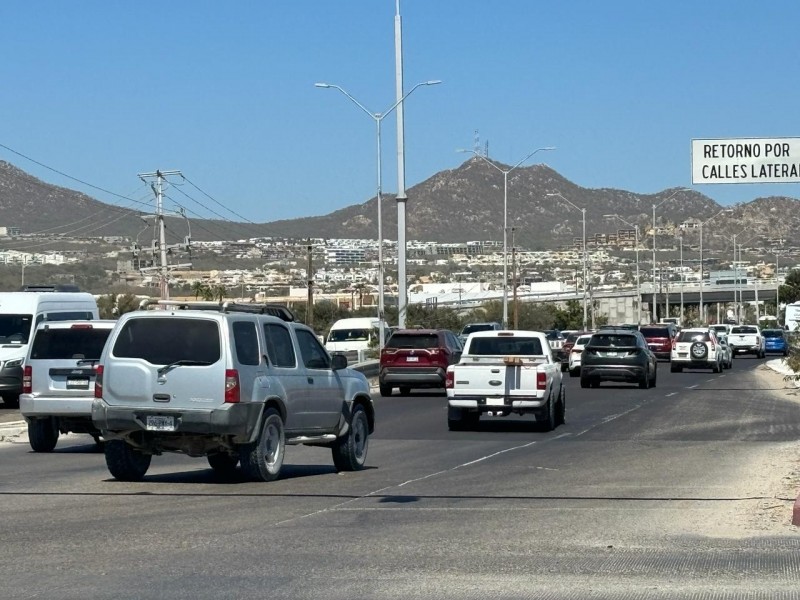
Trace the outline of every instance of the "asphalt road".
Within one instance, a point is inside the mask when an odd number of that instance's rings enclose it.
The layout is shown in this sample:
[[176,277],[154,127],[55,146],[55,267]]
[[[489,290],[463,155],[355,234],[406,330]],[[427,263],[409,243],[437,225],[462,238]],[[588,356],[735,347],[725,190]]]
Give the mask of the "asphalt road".
[[25,443],[0,444],[0,598],[349,598],[800,598],[800,534],[786,522],[758,524],[774,511],[790,515],[793,498],[774,493],[771,457],[794,450],[800,431],[800,403],[776,385],[771,390],[757,370],[763,361],[738,357],[732,371],[670,373],[666,363],[660,363],[657,389],[646,390],[621,385],[585,390],[567,376],[567,424],[550,433],[541,432],[531,420],[517,417],[482,420],[479,432],[448,432],[444,395],[422,392],[406,397],[376,398],[377,430],[371,440],[367,471],[336,474],[328,450],[289,446],[283,479],[270,483],[217,481],[204,460],[174,455],[155,457],[145,482],[134,484],[110,480],[103,457],[88,437],[63,438],[53,454],[33,454]]

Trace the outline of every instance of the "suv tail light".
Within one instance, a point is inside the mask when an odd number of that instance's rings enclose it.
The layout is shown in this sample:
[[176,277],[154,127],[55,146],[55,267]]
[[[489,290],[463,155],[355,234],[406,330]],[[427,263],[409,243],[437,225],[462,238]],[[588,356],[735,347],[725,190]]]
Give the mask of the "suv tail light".
[[32,366],[25,366],[23,371],[22,388],[22,393],[28,394],[32,393]]
[[95,368],[95,375],[94,398],[102,398],[103,386],[103,373],[104,369],[103,365],[97,365]]
[[547,374],[543,372],[537,372],[537,390],[545,390],[547,383]]
[[454,387],[454,373],[452,369],[448,369],[446,372],[445,388],[448,389],[453,389]]
[[239,403],[240,399],[240,392],[238,371],[234,369],[226,369],[225,374],[225,386],[224,403]]

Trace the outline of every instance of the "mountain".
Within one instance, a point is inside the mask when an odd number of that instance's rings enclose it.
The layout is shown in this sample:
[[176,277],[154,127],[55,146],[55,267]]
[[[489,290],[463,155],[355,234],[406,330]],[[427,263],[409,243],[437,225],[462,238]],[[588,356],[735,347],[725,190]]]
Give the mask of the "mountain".
[[[508,176],[508,226],[513,228],[519,245],[534,249],[569,243],[582,235],[582,213],[554,194],[559,194],[586,212],[587,237],[629,227],[620,220],[607,215],[617,214],[627,222],[639,225],[643,239],[651,228],[653,205],[657,205],[656,222],[659,228],[672,229],[690,217],[703,221],[715,217],[707,227],[706,247],[730,245],[731,237],[747,228],[740,238],[783,239],[795,244],[800,243],[800,206],[797,199],[781,197],[762,198],[739,204],[718,215],[725,208],[696,190],[668,189],[655,194],[639,194],[611,188],[591,189],[576,185],[545,165],[515,168]],[[407,239],[453,242],[503,239],[503,170],[509,166],[474,156],[455,169],[442,171],[407,190]],[[149,200],[121,200],[124,207],[102,203],[83,193],[45,183],[10,164],[0,161],[0,225],[14,225],[26,233],[45,231],[78,237],[120,235],[134,239],[146,226],[141,217],[151,212]],[[261,236],[304,238],[374,238],[377,234],[377,201],[375,197],[363,203],[352,205],[325,215],[257,224],[215,220],[189,219],[193,240],[237,239]],[[382,224],[385,239],[396,239],[397,210],[393,195],[382,196]],[[184,219],[171,218],[167,228],[172,239],[179,239],[188,233]]]

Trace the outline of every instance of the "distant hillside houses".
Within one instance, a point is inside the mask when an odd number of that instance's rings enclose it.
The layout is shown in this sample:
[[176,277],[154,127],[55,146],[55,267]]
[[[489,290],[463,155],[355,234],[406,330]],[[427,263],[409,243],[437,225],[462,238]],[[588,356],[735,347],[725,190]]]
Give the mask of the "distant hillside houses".
[[80,262],[82,259],[76,256],[68,258],[64,255],[60,253],[51,252],[35,253],[28,253],[15,250],[2,250],[0,253],[0,263],[5,264],[53,264],[58,265],[68,263],[73,263]]

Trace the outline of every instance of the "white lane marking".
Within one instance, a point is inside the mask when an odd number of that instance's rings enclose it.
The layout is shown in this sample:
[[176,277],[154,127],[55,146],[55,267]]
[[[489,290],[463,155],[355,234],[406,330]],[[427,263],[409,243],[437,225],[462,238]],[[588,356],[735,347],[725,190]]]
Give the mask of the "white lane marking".
[[698,384],[694,384],[696,385],[688,386],[687,389],[694,389],[698,387],[700,385]]
[[294,517],[276,523],[273,525],[283,525],[294,521],[311,517],[331,511],[336,510],[351,503],[376,495],[380,494],[388,490],[401,487],[451,472],[464,467],[470,466],[483,461],[511,451],[527,448],[537,443],[537,441],[533,441],[525,444],[504,449],[468,462],[463,463],[450,468],[439,471],[420,477],[408,480],[399,484],[394,484],[345,501],[338,504],[315,511],[307,514]]
[[677,394],[677,392],[672,392],[670,393],[665,395],[665,397],[669,397],[673,396]]
[[578,433],[573,436],[575,437],[580,436],[594,429],[595,428],[610,422],[641,408],[642,405],[638,405],[633,407],[628,410],[618,414],[609,416],[597,423]]

